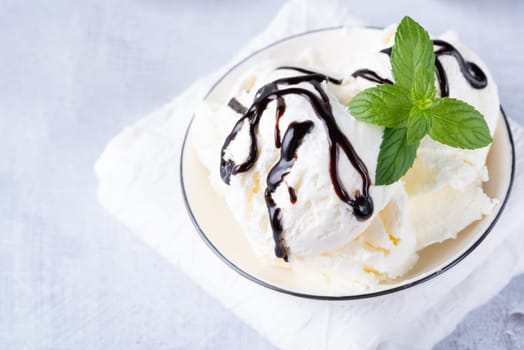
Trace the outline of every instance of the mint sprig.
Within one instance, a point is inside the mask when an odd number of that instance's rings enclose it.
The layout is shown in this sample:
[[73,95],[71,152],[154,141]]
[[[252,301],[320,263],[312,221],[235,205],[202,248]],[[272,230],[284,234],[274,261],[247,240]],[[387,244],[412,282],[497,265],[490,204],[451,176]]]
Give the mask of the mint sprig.
[[419,142],[408,144],[406,141],[407,128],[385,128],[384,133],[383,140],[380,147],[376,177],[375,182],[377,185],[382,184],[388,184],[394,182],[392,179],[399,177],[398,174],[405,174],[412,165],[415,158]]
[[397,181],[412,167],[420,141],[427,134],[435,141],[454,147],[465,149],[476,149],[489,145],[492,141],[489,129],[482,114],[469,104],[453,98],[438,98],[435,83],[435,56],[432,42],[427,31],[407,15],[402,20],[397,29],[391,55],[391,65],[395,84],[386,84],[367,89],[356,95],[349,103],[349,110],[356,119],[386,127],[383,136],[378,158],[375,185],[388,185]]

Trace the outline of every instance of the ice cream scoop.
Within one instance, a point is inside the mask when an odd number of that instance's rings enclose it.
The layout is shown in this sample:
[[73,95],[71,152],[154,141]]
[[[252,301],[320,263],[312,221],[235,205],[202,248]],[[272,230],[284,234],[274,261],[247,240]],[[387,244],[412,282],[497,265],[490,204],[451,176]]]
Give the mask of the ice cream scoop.
[[[451,149],[427,138],[422,141],[414,166],[402,180],[387,186],[374,186],[374,180],[383,128],[358,121],[351,116],[346,107],[347,102],[358,92],[372,85],[394,83],[387,54],[393,27],[383,31],[372,29],[361,47],[352,47],[355,57],[335,75],[332,68],[316,58],[314,49],[308,50],[307,60],[302,53],[293,62],[265,61],[244,74],[230,92],[229,104],[204,103],[198,107],[194,123],[195,137],[199,157],[210,171],[210,179],[216,189],[223,194],[228,205],[246,236],[254,253],[269,264],[284,260],[289,268],[304,271],[328,284],[342,284],[345,289],[363,289],[405,274],[417,261],[417,251],[429,244],[453,237],[466,226],[492,210],[493,202],[482,190],[482,182],[488,178],[485,163],[488,148],[474,151]],[[497,119],[498,101],[496,87],[484,65],[451,36],[446,42],[461,54],[464,62],[475,62],[476,73],[482,72],[488,83],[483,86],[471,86],[457,62],[461,61],[453,54],[444,54],[440,62],[442,71],[446,74],[446,92],[449,96],[464,99],[484,113],[493,134]]]

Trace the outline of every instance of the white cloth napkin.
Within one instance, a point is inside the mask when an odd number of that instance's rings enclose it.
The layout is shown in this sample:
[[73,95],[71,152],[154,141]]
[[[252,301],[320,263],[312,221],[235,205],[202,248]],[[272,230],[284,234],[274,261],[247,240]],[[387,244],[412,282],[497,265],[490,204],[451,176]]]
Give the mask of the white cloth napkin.
[[[111,141],[95,166],[96,173],[99,179],[99,199],[104,208],[135,232],[155,250],[184,272],[231,311],[278,347],[285,349],[310,349],[429,348],[453,330],[466,313],[488,300],[503,288],[513,276],[524,271],[524,260],[520,254],[524,249],[524,236],[520,233],[524,223],[524,202],[520,197],[524,191],[524,129],[515,123],[511,122],[517,154],[517,167],[512,196],[496,227],[476,250],[457,266],[427,283],[400,293],[370,300],[337,302],[307,300],[278,293],[264,288],[240,276],[216,257],[197,234],[188,217],[182,200],[179,176],[180,149],[185,131],[191,117],[193,108],[227,67],[199,81],[167,105],[125,129]],[[356,23],[338,3],[312,0],[287,2],[266,30],[252,41],[232,63],[253,51],[285,36],[321,27]]]

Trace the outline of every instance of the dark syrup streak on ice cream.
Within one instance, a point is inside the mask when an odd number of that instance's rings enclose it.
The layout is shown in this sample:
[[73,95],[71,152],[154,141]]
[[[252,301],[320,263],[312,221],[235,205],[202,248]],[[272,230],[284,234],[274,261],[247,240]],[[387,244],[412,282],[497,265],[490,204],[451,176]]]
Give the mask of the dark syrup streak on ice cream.
[[[355,217],[360,220],[368,219],[373,214],[373,202],[369,192],[371,181],[367,168],[345,135],[339,128],[334,117],[330,101],[321,83],[325,81],[339,85],[342,81],[307,69],[285,66],[277,69],[292,70],[303,74],[278,79],[260,88],[257,92],[252,104],[237,122],[230,133],[226,138],[221,151],[220,175],[225,183],[229,185],[231,176],[239,173],[248,171],[256,163],[258,156],[258,148],[256,134],[261,117],[270,102],[277,100],[275,136],[280,135],[279,120],[285,111],[285,95],[297,95],[306,99],[310,104],[316,115],[324,124],[329,143],[329,172],[334,191],[341,200],[350,206]],[[287,248],[284,241],[281,217],[281,209],[277,205],[272,197],[273,192],[282,182],[297,158],[297,150],[305,136],[309,133],[313,126],[311,121],[300,123],[291,123],[285,133],[281,142],[275,142],[275,146],[281,149],[281,158],[268,174],[265,198],[269,214],[275,245],[275,255],[287,261]],[[339,154],[341,150],[361,177],[363,186],[351,196],[344,187],[338,168]],[[247,159],[242,164],[226,158],[226,150],[245,125],[248,129],[250,140],[250,146]],[[296,202],[297,196],[295,190],[288,187],[291,203]],[[308,83],[313,87],[314,91],[297,86],[302,83]]]
[[246,107],[239,102],[236,98],[231,98],[229,102],[228,101],[228,106],[233,110],[238,113],[243,115],[247,113],[247,107]]
[[377,73],[371,70],[367,69],[359,69],[352,74],[352,77],[356,78],[359,77],[363,78],[369,81],[375,82],[379,84],[393,84],[393,83],[390,79],[380,77]]
[[274,140],[276,149],[281,147],[281,142],[280,125],[279,125],[281,117],[282,117],[285,111],[286,107],[285,101],[283,97],[279,96],[278,98],[277,96],[277,101],[275,121],[275,129],[274,133],[275,141]]
[[293,204],[295,204],[297,201],[297,197],[296,192],[294,188],[290,186],[288,186],[288,190],[290,198],[290,202]]
[[435,46],[440,47],[435,51],[436,59],[437,76],[439,83],[442,97],[449,96],[449,88],[446,73],[439,59],[440,56],[445,55],[453,56],[457,61],[464,77],[473,88],[478,89],[484,89],[487,85],[487,77],[480,67],[476,64],[465,60],[458,50],[449,43],[442,40],[432,40]]
[[[436,74],[440,89],[441,97],[449,97],[449,87],[447,75],[439,58],[441,56],[448,55],[454,57],[456,60],[464,77],[473,88],[477,89],[481,89],[486,87],[488,83],[486,75],[478,65],[472,62],[466,61],[457,49],[449,43],[443,40],[436,39],[432,41],[436,48],[435,53],[435,62]],[[391,47],[379,51],[390,56],[392,51]],[[374,82],[379,82],[364,75],[357,75],[361,77]],[[369,71],[374,74],[377,78],[378,76],[375,72]],[[356,71],[354,74],[360,71]]]
[[[307,121],[303,122],[291,122],[283,137],[281,145],[280,159],[271,169],[267,177],[267,186],[265,192],[265,199],[270,219],[270,223],[272,228],[275,241],[275,256],[283,258],[287,261],[287,253],[283,236],[283,228],[281,220],[281,208],[279,208],[273,198],[273,193],[282,182],[293,166],[297,156],[297,151],[305,136],[310,132],[314,125],[313,121]],[[288,190],[292,188],[288,187]]]

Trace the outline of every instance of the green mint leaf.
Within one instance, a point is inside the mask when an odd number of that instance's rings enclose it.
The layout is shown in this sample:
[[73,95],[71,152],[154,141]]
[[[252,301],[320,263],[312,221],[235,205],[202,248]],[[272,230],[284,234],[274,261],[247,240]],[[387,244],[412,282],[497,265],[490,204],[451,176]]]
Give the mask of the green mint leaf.
[[356,119],[366,122],[388,127],[395,128],[405,127],[412,105],[410,91],[396,85],[385,84],[370,88],[365,90],[356,95],[349,103],[349,110]]
[[376,172],[375,185],[389,185],[399,180],[411,167],[414,161],[419,143],[407,144],[407,128],[399,128],[395,129],[391,128],[385,128],[379,154]]
[[375,183],[379,185],[387,185],[398,181],[409,169],[413,164],[420,141],[427,134],[438,142],[457,148],[474,149],[487,146],[492,142],[490,131],[482,115],[473,107],[464,102],[450,98],[437,98],[435,82],[435,57],[433,44],[428,34],[419,24],[409,17],[404,17],[398,27],[395,36],[395,43],[392,49],[390,58],[395,84],[383,84],[363,91],[352,99],[348,107],[354,118],[366,122],[385,126],[377,164]]
[[434,70],[435,69],[431,70],[421,65],[419,65],[414,75],[413,85],[411,89],[412,94],[412,98],[416,101],[415,104],[422,104],[426,103],[435,98],[436,93],[435,80]]
[[465,149],[475,149],[487,146],[492,142],[490,131],[482,114],[470,105],[462,101],[452,98],[445,98],[437,99],[429,109],[428,111],[432,116],[432,125],[429,131],[431,138],[439,142],[453,147]]
[[413,108],[410,113],[407,126],[407,144],[413,144],[421,140],[428,132],[430,128],[432,123],[432,119],[430,113],[426,110],[420,110],[416,108]]
[[392,71],[395,83],[407,89],[412,89],[415,74],[419,66],[424,67],[433,73],[434,71],[435,58],[433,44],[427,32],[419,24],[406,15],[402,20],[397,29],[395,36],[395,43],[392,49],[391,57]]

